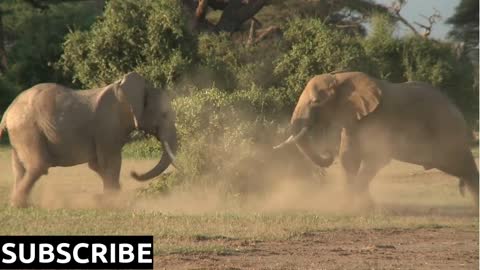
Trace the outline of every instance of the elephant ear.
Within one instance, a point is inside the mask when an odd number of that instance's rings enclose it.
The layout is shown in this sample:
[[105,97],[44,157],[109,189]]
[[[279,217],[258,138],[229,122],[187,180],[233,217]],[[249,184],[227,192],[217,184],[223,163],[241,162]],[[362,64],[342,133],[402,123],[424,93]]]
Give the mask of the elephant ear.
[[142,76],[135,72],[130,72],[124,76],[120,82],[118,82],[118,87],[116,90],[116,95],[120,101],[124,102],[129,105],[131,111],[133,115],[135,126],[137,129],[139,126],[142,118],[145,105],[145,97],[147,82]]
[[381,102],[382,92],[377,82],[376,82],[364,73],[357,73],[346,79],[337,87],[337,91],[339,92],[340,99],[342,103],[339,107],[346,111],[344,116],[358,120],[359,120],[366,116],[375,110]]

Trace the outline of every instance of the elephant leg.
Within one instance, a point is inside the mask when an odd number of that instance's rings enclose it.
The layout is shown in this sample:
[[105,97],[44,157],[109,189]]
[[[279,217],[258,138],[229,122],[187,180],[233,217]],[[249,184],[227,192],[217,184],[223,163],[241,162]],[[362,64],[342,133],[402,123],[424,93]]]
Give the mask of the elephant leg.
[[119,176],[121,167],[121,153],[120,152],[113,154],[97,153],[97,162],[93,161],[89,162],[89,167],[96,172],[97,172],[102,179],[103,183],[103,187],[104,193],[114,192],[120,190]]
[[16,207],[27,207],[27,200],[30,193],[36,181],[44,174],[46,174],[45,169],[34,169],[32,170],[28,170],[23,177],[18,185],[16,185],[16,189],[12,198],[12,205]]
[[340,156],[340,162],[344,172],[344,176],[346,184],[347,192],[348,192],[347,197],[354,197],[356,192],[355,187],[356,178],[360,169],[361,159],[358,152],[349,150],[341,153]]
[[459,192],[462,197],[465,197],[465,180],[461,178],[459,178],[459,181],[458,186]]
[[474,198],[476,206],[478,207],[479,205],[479,172],[474,159],[470,151],[468,150],[469,151],[465,154],[464,169],[464,176],[461,177],[461,183],[465,184],[472,194]]
[[444,162],[439,166],[437,168],[451,175],[455,176],[459,178],[459,188],[461,193],[465,186],[467,187],[474,197],[474,201],[477,207],[479,203],[479,173],[477,168],[476,163],[469,149],[467,149],[461,153],[452,155],[452,157],[455,157],[453,161],[450,157],[448,161]]
[[20,182],[23,177],[24,177],[25,173],[25,169],[19,158],[17,153],[15,149],[13,147],[12,149],[11,160],[12,164],[12,168],[14,179],[13,189],[12,192],[15,192],[17,186]]
[[358,173],[350,187],[352,192],[355,193],[355,199],[357,199],[355,207],[359,207],[361,209],[369,209],[373,207],[374,203],[369,192],[369,186],[370,182],[384,166],[388,163],[389,159],[379,159],[365,159],[362,163]]
[[50,158],[48,154],[47,147],[44,138],[40,135],[30,137],[27,142],[28,148],[17,149],[16,148],[12,157],[13,161],[14,173],[16,177],[16,181],[11,200],[11,204],[16,207],[26,207],[29,194],[37,180],[43,175],[47,174],[50,166]]
[[359,170],[361,162],[361,158],[359,152],[347,139],[343,139],[340,151],[340,162],[345,174],[346,181],[348,185],[352,185]]

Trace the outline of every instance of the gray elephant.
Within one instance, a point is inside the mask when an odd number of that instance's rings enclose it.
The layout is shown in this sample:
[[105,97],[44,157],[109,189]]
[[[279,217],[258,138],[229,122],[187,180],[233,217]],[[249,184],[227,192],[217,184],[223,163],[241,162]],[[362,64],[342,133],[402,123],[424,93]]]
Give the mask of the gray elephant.
[[[328,146],[321,151],[317,151],[325,140],[325,134],[334,134],[340,143],[339,151],[340,161],[346,175],[349,185],[353,190],[369,197],[368,190],[369,181],[385,166],[393,159],[420,165],[427,169],[436,168],[460,179],[460,190],[465,184],[473,195],[478,207],[479,172],[469,147],[470,136],[464,118],[460,112],[439,90],[428,84],[419,82],[393,83],[373,78],[361,72],[341,72],[334,74],[323,74],[314,77],[309,81],[299,99],[290,122],[292,135],[284,142],[275,148],[279,148],[294,142],[301,152],[318,166],[327,167],[331,165],[334,159],[334,151]],[[321,131],[317,141],[312,144],[311,137],[314,129]]]
[[132,171],[132,177],[138,180],[148,180],[162,173],[174,160],[177,147],[175,121],[175,114],[170,104],[170,100],[166,92],[155,88],[139,74],[133,72],[126,75],[120,80],[102,88],[78,91],[74,91],[61,85],[51,83],[39,84],[21,93],[8,108],[0,124],[0,137],[4,129],[8,130],[12,148],[12,163],[15,180],[11,201],[14,206],[22,207],[27,205],[28,196],[35,182],[43,175],[47,174],[49,168],[57,166],[65,167],[85,163],[103,179],[104,192],[120,190],[119,175],[121,164],[121,149],[128,140],[130,133],[136,128],[153,135],[162,142],[164,152],[157,165],[149,171],[140,175]]

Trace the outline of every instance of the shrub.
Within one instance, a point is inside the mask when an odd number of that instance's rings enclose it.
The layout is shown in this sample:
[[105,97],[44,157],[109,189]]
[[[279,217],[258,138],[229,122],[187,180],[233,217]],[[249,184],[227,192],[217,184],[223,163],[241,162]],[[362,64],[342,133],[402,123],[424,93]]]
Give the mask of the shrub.
[[2,5],[1,9],[10,11],[3,16],[5,33],[4,36],[7,40],[7,53],[9,60],[9,64],[7,72],[3,75],[5,80],[8,80],[17,92],[24,90],[36,84],[46,82],[54,82],[66,84],[70,84],[70,78],[64,76],[53,68],[53,63],[56,62],[63,52],[62,45],[65,35],[73,29],[83,30],[89,27],[93,22],[97,14],[92,8],[92,3],[63,3],[51,5],[45,10],[40,10],[32,7],[28,4],[21,1],[5,1]]
[[[228,170],[226,163],[236,162],[230,158],[243,157],[251,152],[251,146],[259,140],[257,131],[261,128],[266,128],[268,121],[260,115],[256,117],[252,102],[243,102],[246,97],[236,94],[230,94],[214,88],[198,91],[191,96],[175,99],[174,104],[177,113],[177,127],[182,147],[183,158],[186,162],[181,167],[194,166],[186,170],[195,176],[207,171],[219,172]],[[240,104],[245,105],[249,103],[249,107],[240,107]]]
[[388,16],[379,14],[372,17],[371,24],[372,29],[370,34],[364,39],[361,42],[365,50],[367,56],[372,63],[371,74],[376,77],[394,82],[404,82],[405,80],[403,68],[401,67],[402,59],[402,41],[394,37],[395,23]]
[[122,150],[122,156],[127,158],[138,159],[148,159],[157,158],[162,155],[162,149],[161,144],[155,137],[151,136],[145,136],[138,132],[133,132],[131,136],[132,137],[131,141],[124,146]]
[[[0,76],[0,122],[2,118],[5,111],[8,107],[11,102],[14,98],[16,93],[16,89],[12,86],[10,82],[6,80],[4,76]],[[9,142],[8,141],[8,136],[3,135],[0,140],[0,144]]]
[[274,72],[279,78],[287,89],[288,96],[294,102],[298,99],[299,93],[304,87],[308,80],[315,75],[330,72],[337,70],[353,70],[364,71],[368,70],[369,65],[363,48],[357,38],[331,28],[318,19],[294,19],[288,24],[284,34],[287,49],[277,62]]
[[193,37],[187,30],[186,17],[183,13],[181,4],[177,1],[166,1],[128,0],[124,1],[109,1],[106,8],[104,15],[97,20],[89,31],[76,31],[68,34],[64,46],[64,53],[57,66],[65,71],[73,74],[73,78],[88,87],[92,87],[110,83],[125,73],[135,70],[141,73],[151,80],[157,87],[170,83],[190,65],[192,54],[195,50],[195,43]]
[[[200,81],[200,86],[207,87],[215,86],[221,89],[225,89],[231,91],[235,89],[244,89],[249,88],[253,85],[265,88],[270,87],[274,85],[274,76],[272,76],[273,64],[279,53],[280,47],[280,42],[271,42],[267,46],[248,46],[243,42],[235,41],[232,37],[225,33],[219,34],[200,34],[198,44],[198,70],[201,70],[203,81]],[[205,80],[205,73],[210,85],[202,84]]]
[[[172,187],[180,185],[186,187],[193,185],[215,186],[230,194],[247,191],[252,184],[256,185],[255,190],[261,190],[262,185],[274,180],[271,176],[274,172],[276,176],[289,173],[288,171],[294,169],[306,174],[317,172],[317,169],[310,165],[305,166],[305,162],[296,149],[292,148],[284,151],[272,151],[273,142],[278,142],[285,139],[282,130],[279,126],[283,101],[267,91],[262,91],[253,87],[247,90],[237,90],[233,94],[214,88],[196,90],[192,95],[177,98],[173,101],[177,115],[177,129],[179,134],[181,149],[177,156],[177,165],[182,169],[168,175],[161,176],[158,181],[154,181],[145,192],[168,192]],[[304,164],[299,166],[295,166],[296,162]],[[296,161],[291,160],[296,157]]]

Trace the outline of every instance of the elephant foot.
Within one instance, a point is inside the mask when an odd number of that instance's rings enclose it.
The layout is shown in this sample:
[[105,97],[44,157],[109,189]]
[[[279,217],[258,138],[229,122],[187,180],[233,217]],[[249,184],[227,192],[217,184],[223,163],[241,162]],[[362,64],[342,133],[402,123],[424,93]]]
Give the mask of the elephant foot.
[[464,196],[465,198],[465,189],[466,191],[465,182],[461,179],[460,178],[458,186],[459,192],[463,198]]
[[354,209],[357,211],[367,213],[372,212],[374,211],[376,206],[374,201],[369,194],[364,194],[355,198]]
[[11,200],[11,206],[17,208],[25,208],[29,207],[29,204],[26,197],[22,196],[16,196],[14,195]]
[[353,189],[349,188],[347,192],[347,196],[348,208],[355,212],[368,213],[374,211],[376,207],[375,201],[372,198],[368,190],[362,190],[360,191],[356,189]]
[[99,194],[97,194],[93,195],[93,200],[96,206],[96,207],[100,208],[111,209],[121,208],[126,204],[125,199],[118,195],[119,191],[114,191],[112,192],[106,192]]

